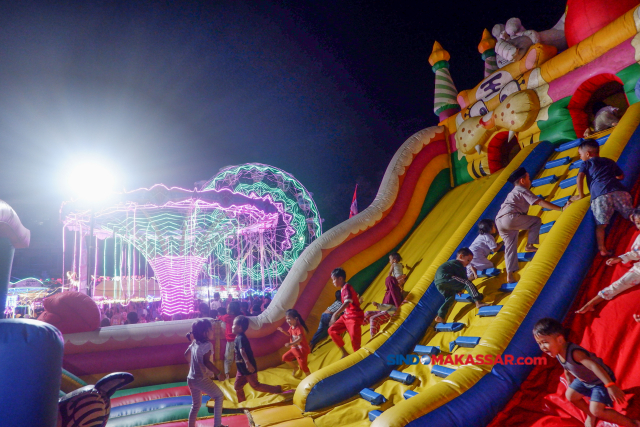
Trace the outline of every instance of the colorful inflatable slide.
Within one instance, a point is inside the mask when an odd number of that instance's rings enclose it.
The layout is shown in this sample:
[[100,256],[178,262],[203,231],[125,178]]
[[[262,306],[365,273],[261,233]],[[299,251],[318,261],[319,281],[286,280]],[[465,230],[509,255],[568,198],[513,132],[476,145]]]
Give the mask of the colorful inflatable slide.
[[[585,4],[599,2],[569,1],[567,14],[554,29],[538,33],[507,25],[512,37],[495,39],[485,30],[479,48],[485,63],[485,78],[474,88],[458,92],[449,71],[449,54],[437,41],[429,59],[436,78],[435,111],[441,123],[414,134],[401,146],[389,164],[376,199],[366,210],[323,234],[307,248],[293,266],[267,311],[253,319],[248,333],[259,362],[261,382],[282,385],[288,392],[277,396],[263,394],[246,387],[248,401],[238,404],[231,381],[222,382],[227,412],[247,411],[224,422],[232,425],[287,426],[475,426],[506,425],[504,420],[523,415],[530,395],[517,391],[526,379],[528,384],[542,374],[554,379],[558,368],[532,366],[542,356],[531,334],[533,324],[542,317],[564,318],[577,294],[581,302],[598,287],[593,271],[602,263],[595,255],[595,224],[587,198],[573,204],[561,213],[533,206],[528,214],[540,216],[544,226],[539,249],[535,254],[521,252],[517,283],[507,284],[501,252],[491,258],[499,272],[490,272],[474,282],[491,306],[479,311],[462,296],[446,319],[453,331],[436,330],[433,320],[443,299],[433,284],[436,268],[476,238],[478,220],[494,217],[513,186],[506,181],[510,173],[522,166],[535,178],[532,191],[560,207],[575,193],[579,161],[576,150],[585,131],[600,142],[602,156],[616,160],[625,173],[624,183],[631,189],[640,177],[640,106],[635,90],[640,74],[640,9],[635,1],[619,1],[588,26],[578,19]],[[185,381],[187,366],[180,353],[188,346],[184,336],[191,322],[179,321],[163,324],[119,326],[65,336],[63,385],[71,389],[85,381],[92,384],[109,372],[126,371],[134,374],[133,388],[114,393],[108,426],[128,427],[156,425],[185,426],[191,401]],[[350,282],[363,297],[365,311],[383,299],[388,252],[399,251],[410,270],[404,289],[409,292],[395,316],[372,338],[366,325],[362,329],[362,348],[344,359],[331,340],[322,341],[309,357],[310,376],[301,380],[279,364],[286,337],[275,330],[284,322],[285,309],[296,308],[314,331],[324,310],[333,302],[335,289],[330,282],[330,271],[341,265],[347,272]],[[556,380],[538,386],[532,400],[550,399],[556,403],[558,417],[579,416],[548,393],[563,392]],[[627,362],[615,362],[615,353],[603,354],[612,367],[631,370],[624,388],[638,388],[637,370]],[[603,105],[617,110],[618,119],[600,130],[599,113]],[[442,356],[439,363],[402,364],[412,354]],[[596,320],[591,327],[582,322],[575,332],[603,331]],[[207,408],[202,406],[200,426],[213,425]],[[466,364],[467,357],[495,361],[500,357],[503,363]],[[220,334],[216,339],[216,362],[220,368]],[[602,312],[612,312],[616,304],[608,304]],[[527,36],[526,44],[509,42]],[[610,315],[609,322],[624,322]],[[588,286],[580,293],[584,277]],[[521,235],[520,252],[526,246]],[[591,346],[595,338],[582,341]]]

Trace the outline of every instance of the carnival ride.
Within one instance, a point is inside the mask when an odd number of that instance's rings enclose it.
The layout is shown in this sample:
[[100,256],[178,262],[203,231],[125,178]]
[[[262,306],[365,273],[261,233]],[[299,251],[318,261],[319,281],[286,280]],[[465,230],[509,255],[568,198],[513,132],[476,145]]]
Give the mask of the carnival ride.
[[[432,284],[436,268],[475,238],[477,221],[494,217],[512,186],[506,182],[510,173],[523,165],[535,179],[533,191],[553,203],[562,204],[575,192],[578,143],[593,118],[598,102],[617,107],[623,114],[615,128],[593,134],[601,145],[601,155],[616,160],[625,174],[624,182],[637,196],[640,171],[640,105],[635,89],[640,77],[637,48],[640,14],[637,0],[613,4],[595,0],[570,1],[564,26],[568,47],[542,44],[535,34],[507,24],[510,37],[496,41],[485,31],[479,49],[485,62],[485,79],[474,88],[458,93],[448,69],[449,54],[436,42],[430,59],[437,80],[435,106],[441,124],[416,133],[401,146],[388,166],[376,199],[366,210],[321,235],[295,260],[267,311],[252,319],[249,333],[260,369],[260,380],[296,391],[274,396],[247,390],[248,401],[238,405],[231,382],[221,382],[227,409],[247,409],[255,426],[381,426],[420,425],[469,426],[503,425],[506,418],[533,422],[562,424],[561,417],[579,416],[553,395],[563,391],[553,367],[534,369],[527,384],[535,383],[537,374],[552,379],[532,392],[517,392],[515,402],[508,404],[534,367],[525,365],[461,365],[445,362],[440,365],[400,365],[388,362],[396,357],[438,347],[442,355],[537,357],[541,355],[530,331],[540,317],[564,318],[574,299],[583,302],[610,276],[602,273],[602,259],[595,256],[595,225],[587,198],[573,204],[561,214],[532,207],[528,214],[541,216],[545,228],[536,256],[522,254],[517,284],[505,284],[505,274],[481,278],[475,283],[494,307],[481,313],[462,298],[446,320],[462,326],[457,332],[435,330],[431,326],[442,297]],[[184,381],[187,366],[177,355],[187,347],[183,337],[191,322],[179,321],[164,324],[119,326],[86,333],[65,335],[64,368],[90,383],[112,370],[127,370],[136,377],[131,389],[116,392],[111,402],[113,409],[108,425],[122,427],[156,425],[184,426],[190,402]],[[331,341],[322,342],[309,357],[310,376],[300,379],[278,365],[285,338],[275,330],[282,324],[286,308],[297,308],[313,330],[326,307],[334,300],[329,274],[337,266],[343,266],[366,304],[382,300],[387,253],[398,250],[411,270],[404,289],[409,293],[395,316],[373,337],[363,327],[363,348],[343,359]],[[569,321],[585,336],[576,340],[598,348],[618,375],[625,368],[623,389],[634,391],[640,386],[637,367],[631,364],[633,347],[625,342],[626,328],[614,313],[625,303],[614,300],[601,311],[603,318],[588,325],[593,315]],[[553,402],[559,410],[542,414],[523,400]],[[593,24],[582,25],[575,12],[599,14]],[[610,239],[623,234],[627,224],[614,223]],[[376,397],[373,403],[358,396],[367,387]],[[507,41],[528,36],[526,43],[513,42],[511,60]],[[505,267],[499,252],[491,258],[499,270]],[[220,336],[215,337],[216,363],[220,364]],[[210,418],[201,421],[203,426],[213,423]],[[504,66],[497,68],[498,53]],[[204,406],[199,415],[208,416]]]
[[[93,295],[104,299],[109,288],[113,298],[126,302],[133,298],[155,297],[156,281],[163,301],[163,315],[193,312],[194,290],[199,277],[205,285],[215,283],[216,287],[229,292],[233,289],[243,294],[249,291],[270,292],[276,290],[285,275],[304,248],[321,234],[321,220],[310,193],[291,175],[274,167],[258,164],[247,164],[224,169],[199,190],[187,190],[160,185],[112,196],[97,206],[94,201],[79,200],[65,203],[61,211],[65,230],[75,231],[72,270],[76,276],[82,277],[83,257],[86,265],[87,251],[78,250],[78,243],[92,233],[97,250],[92,275],[99,286]],[[108,267],[107,255],[113,247],[112,266]],[[115,278],[107,278],[107,267]]]

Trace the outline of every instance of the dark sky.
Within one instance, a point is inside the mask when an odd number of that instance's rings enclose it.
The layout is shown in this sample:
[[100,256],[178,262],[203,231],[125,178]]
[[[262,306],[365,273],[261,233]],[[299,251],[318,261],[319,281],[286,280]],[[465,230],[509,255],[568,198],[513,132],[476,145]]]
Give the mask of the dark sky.
[[93,155],[117,166],[123,188],[132,189],[159,183],[190,187],[197,181],[211,178],[222,166],[251,162],[271,164],[294,174],[313,194],[327,229],[347,218],[354,185],[360,183],[360,209],[372,202],[387,164],[401,143],[414,132],[437,123],[433,110],[433,74],[427,59],[436,38],[452,54],[451,69],[458,90],[470,88],[482,79],[483,64],[477,49],[483,29],[517,15],[528,29],[544,30],[554,25],[565,9],[564,1],[510,2],[489,0],[481,2],[348,1],[342,0],[264,2],[260,1],[172,2],[34,2],[21,0],[0,3],[0,198],[13,205],[36,240],[59,235],[58,207],[69,196],[60,179],[71,161]]

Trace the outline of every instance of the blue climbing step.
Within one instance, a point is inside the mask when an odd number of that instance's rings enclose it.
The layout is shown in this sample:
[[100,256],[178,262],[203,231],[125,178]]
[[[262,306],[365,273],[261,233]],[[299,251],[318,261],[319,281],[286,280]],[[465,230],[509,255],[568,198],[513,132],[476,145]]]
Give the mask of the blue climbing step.
[[562,181],[559,183],[560,188],[565,189],[569,187],[574,186],[577,184],[577,176],[576,176],[569,178]]
[[472,296],[471,295],[467,293],[463,293],[462,295],[456,295],[455,300],[456,302],[471,303],[473,302]]
[[577,160],[570,165],[569,170],[574,170],[572,169],[580,168],[583,163],[583,161],[581,160]]
[[454,323],[438,323],[435,327],[436,331],[439,332],[456,332],[464,328],[465,324],[457,322],[452,322]]
[[[551,201],[551,203],[557,206],[561,207],[565,205],[569,200],[571,196],[567,196],[565,197]],[[549,211],[549,209],[545,208],[544,207],[543,211]]]
[[581,144],[582,140],[581,138],[575,140],[564,143],[559,146],[554,150],[557,152],[561,152],[574,148],[578,147]]
[[405,400],[406,400],[417,395],[418,393],[412,390],[408,390],[403,393],[403,396]]
[[413,352],[419,355],[436,355],[440,354],[440,347],[438,346],[432,346],[416,345]]
[[562,158],[547,162],[545,165],[545,169],[551,169],[560,166],[568,164],[571,162],[571,157],[567,156]]
[[498,305],[494,306],[485,306],[480,308],[478,312],[478,316],[483,317],[492,317],[497,315],[503,306],[501,305]]
[[382,394],[378,393],[373,390],[369,388],[365,388],[359,392],[360,397],[374,405],[378,406],[384,404],[387,400]]
[[518,253],[518,261],[521,262],[529,262],[533,260],[535,253],[536,252],[521,252],[523,253]]
[[368,413],[369,420],[372,422],[382,414],[382,411],[377,410],[373,410]]
[[516,287],[518,283],[519,282],[513,282],[509,283],[503,283],[499,290],[502,292],[512,292]]
[[480,337],[472,337],[462,336],[457,338],[449,343],[449,348],[451,354],[456,346],[468,348],[472,348],[479,344],[480,340]]
[[433,365],[431,369],[431,373],[439,377],[445,378],[454,372],[455,372],[455,369],[449,368],[439,365]]
[[487,268],[489,269],[482,270],[478,270],[477,274],[479,278],[482,277],[493,277],[497,276],[501,273],[501,269],[491,268]]
[[542,225],[540,229],[540,234],[545,234],[549,232],[555,223],[555,221],[551,221]]
[[402,372],[393,369],[389,376],[391,379],[397,381],[406,385],[410,385],[411,384],[415,381],[416,377],[410,374]]
[[548,184],[555,183],[559,178],[555,175],[545,177],[536,179],[532,181],[532,186],[533,188]]
[[[555,151],[558,152],[566,151],[567,150],[578,147],[582,142],[584,140],[581,138],[574,140],[560,145]],[[597,139],[596,140],[600,146],[604,145],[608,139],[610,135],[607,135]]]

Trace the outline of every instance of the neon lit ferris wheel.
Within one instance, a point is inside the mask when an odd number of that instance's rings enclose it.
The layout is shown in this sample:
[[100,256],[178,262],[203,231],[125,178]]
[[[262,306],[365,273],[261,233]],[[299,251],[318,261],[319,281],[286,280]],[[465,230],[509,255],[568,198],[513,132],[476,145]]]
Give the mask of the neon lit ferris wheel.
[[[147,293],[131,284],[132,277],[147,273],[146,262],[150,265],[161,291],[164,314],[187,313],[192,310],[196,283],[237,287],[241,291],[255,290],[270,291],[276,289],[302,251],[321,234],[321,220],[310,193],[291,175],[274,167],[258,164],[247,164],[224,169],[199,189],[188,190],[161,185],[114,195],[99,206],[83,200],[64,203],[61,212],[65,231],[75,231],[74,242],[81,242],[93,231],[97,249],[92,276],[98,277],[107,270],[107,241],[112,240],[113,258],[112,274],[120,278],[120,295],[124,300]],[[82,274],[81,264],[82,250],[76,251],[74,246],[73,271]],[[98,240],[103,240],[102,250]],[[143,258],[146,266],[140,266]]]
[[[277,288],[303,250],[322,233],[322,222],[311,193],[291,174],[272,166],[256,163],[225,167],[202,187],[203,190],[226,190],[252,197],[262,197],[269,196],[274,202],[283,204],[285,212],[291,216],[290,221],[286,227],[282,223],[272,228],[249,229],[237,230],[236,235],[230,235],[214,249],[211,267],[214,274],[225,268],[226,277],[232,276],[242,289],[251,287],[269,290]],[[292,235],[287,235],[292,230]]]

